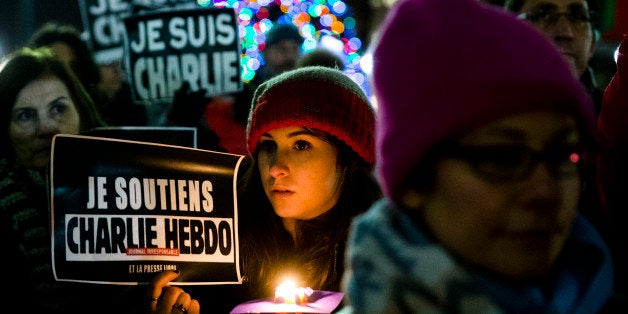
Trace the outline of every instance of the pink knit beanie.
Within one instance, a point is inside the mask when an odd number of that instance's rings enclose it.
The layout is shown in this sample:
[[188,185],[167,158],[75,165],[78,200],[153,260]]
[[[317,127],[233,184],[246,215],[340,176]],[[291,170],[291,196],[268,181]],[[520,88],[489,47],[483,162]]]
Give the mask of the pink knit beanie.
[[274,77],[260,85],[255,91],[247,127],[247,140],[249,151],[252,155],[255,151],[259,140],[262,134],[272,129],[293,126],[302,126],[327,132],[348,144],[360,156],[368,163],[372,165],[374,161],[374,112],[362,89],[344,73],[335,69],[319,66],[309,66],[286,72]]
[[378,114],[376,130],[376,174],[385,195],[395,200],[399,199],[408,174],[435,144],[479,124],[513,113],[535,108],[560,107],[572,112],[590,135],[593,129],[593,107],[588,96],[554,47],[533,28],[498,8],[472,0],[400,0],[389,12],[375,41],[373,82],[378,104]]

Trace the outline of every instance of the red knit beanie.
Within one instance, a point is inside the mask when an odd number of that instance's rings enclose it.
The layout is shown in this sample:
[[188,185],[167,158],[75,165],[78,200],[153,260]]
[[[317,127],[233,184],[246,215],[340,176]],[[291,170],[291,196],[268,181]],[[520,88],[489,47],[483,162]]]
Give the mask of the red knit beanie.
[[270,79],[259,86],[255,91],[247,127],[247,141],[250,154],[254,153],[261,135],[273,129],[292,126],[302,126],[327,132],[348,144],[360,156],[368,163],[372,165],[374,161],[374,113],[362,88],[340,70],[319,66],[311,66],[288,71]]
[[530,26],[498,8],[475,0],[400,0],[391,8],[376,37],[373,60],[373,79],[378,108],[376,143],[377,164],[375,170],[384,194],[397,201],[410,171],[421,162],[427,151],[441,141],[480,124],[517,112],[538,108],[562,108],[572,112],[590,137],[593,128],[593,106],[585,91],[551,43]]

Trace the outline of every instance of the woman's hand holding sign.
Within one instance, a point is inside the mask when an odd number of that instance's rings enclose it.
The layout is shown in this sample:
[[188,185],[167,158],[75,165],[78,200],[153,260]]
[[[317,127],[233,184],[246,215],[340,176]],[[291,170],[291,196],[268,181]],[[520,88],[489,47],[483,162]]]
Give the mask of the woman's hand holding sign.
[[150,285],[148,298],[149,306],[149,313],[181,313],[196,314],[200,313],[200,304],[196,299],[192,299],[191,295],[187,293],[181,288],[169,285],[170,282],[179,276],[179,270],[173,271],[169,270],[158,274],[151,282]]

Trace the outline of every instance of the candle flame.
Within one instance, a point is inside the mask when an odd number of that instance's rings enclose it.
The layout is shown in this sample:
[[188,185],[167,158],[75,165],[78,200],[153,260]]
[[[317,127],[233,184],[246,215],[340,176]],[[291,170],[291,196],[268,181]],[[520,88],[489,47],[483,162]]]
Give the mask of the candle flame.
[[291,280],[285,280],[276,288],[274,302],[283,300],[284,303],[289,304],[300,304],[307,303],[307,297],[311,295],[313,291],[310,287],[302,288],[304,287],[299,287]]

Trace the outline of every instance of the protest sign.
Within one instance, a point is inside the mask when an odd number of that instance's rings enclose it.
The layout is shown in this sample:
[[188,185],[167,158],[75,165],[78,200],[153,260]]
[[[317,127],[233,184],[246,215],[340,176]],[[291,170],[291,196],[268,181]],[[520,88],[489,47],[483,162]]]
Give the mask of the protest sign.
[[153,102],[170,102],[184,80],[189,82],[191,90],[206,89],[207,96],[237,92],[241,90],[243,84],[240,77],[240,50],[237,20],[233,8],[213,8],[209,9],[187,9],[150,12],[124,18],[125,30],[124,51],[126,68],[131,84],[134,101],[138,103]]
[[125,284],[130,285],[149,282],[159,272],[170,269],[182,271],[180,284],[232,284],[241,283],[239,263],[236,181],[240,164],[245,156],[168,145],[79,135],[56,135],[53,140],[50,173],[50,211],[53,249],[52,260],[55,280],[108,284]]
[[79,4],[83,26],[89,32],[88,44],[94,53],[94,57],[99,64],[104,64],[123,59],[123,43],[125,30],[122,18],[127,14],[130,7],[131,0],[79,0]]
[[116,61],[122,60],[123,54],[124,33],[125,33],[123,17],[135,14],[138,11],[151,9],[152,10],[166,8],[188,8],[193,6],[199,7],[195,0],[78,0],[83,27],[87,32],[88,36],[86,40],[94,55],[95,60],[100,64],[107,64]]

